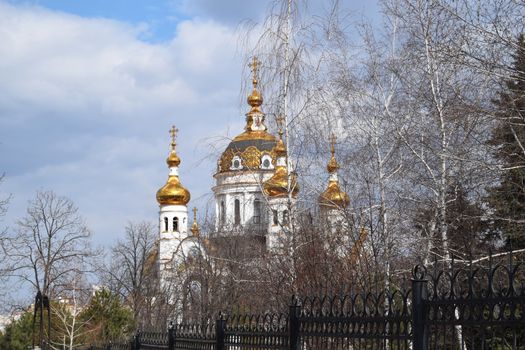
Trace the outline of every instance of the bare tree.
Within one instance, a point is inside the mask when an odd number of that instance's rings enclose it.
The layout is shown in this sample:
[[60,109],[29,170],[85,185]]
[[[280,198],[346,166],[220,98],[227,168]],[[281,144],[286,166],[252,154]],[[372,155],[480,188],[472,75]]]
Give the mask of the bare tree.
[[154,225],[148,222],[129,222],[125,229],[125,235],[123,239],[119,240],[111,250],[110,260],[108,264],[104,269],[105,276],[104,278],[114,292],[115,292],[128,302],[133,314],[136,326],[145,326],[141,323],[147,318],[144,314],[156,293],[155,289],[159,285],[154,282],[157,276],[156,265],[156,231]]
[[40,345],[43,346],[44,323],[42,317],[42,311],[45,306],[49,307],[49,300],[56,297],[69,286],[72,278],[88,271],[89,267],[88,261],[94,254],[90,247],[90,232],[72,201],[65,197],[58,196],[53,191],[37,192],[35,199],[29,202],[26,216],[17,222],[17,229],[14,233],[8,232],[1,237],[1,247],[6,260],[1,272],[10,277],[15,279],[24,284],[29,284],[37,294],[37,303],[34,310],[40,309]]

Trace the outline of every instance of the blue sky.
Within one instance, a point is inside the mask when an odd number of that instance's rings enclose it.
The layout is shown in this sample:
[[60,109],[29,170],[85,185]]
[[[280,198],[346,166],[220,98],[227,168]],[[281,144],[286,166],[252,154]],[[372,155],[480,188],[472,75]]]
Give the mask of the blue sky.
[[[239,23],[248,20],[258,24],[264,16],[270,1],[162,0],[48,0],[0,1],[0,171],[7,175],[0,187],[0,195],[12,194],[8,213],[2,224],[13,230],[17,218],[23,216],[28,202],[38,190],[52,190],[73,200],[79,207],[98,245],[108,245],[121,236],[128,221],[156,221],[158,208],[155,198],[155,191],[164,184],[167,176],[165,161],[169,146],[168,130],[173,123],[180,129],[178,152],[182,159],[181,180],[192,193],[191,206],[205,207],[212,200],[211,189],[216,159],[230,138],[241,132],[247,107],[240,91],[246,76],[244,48],[239,47]],[[376,8],[364,0],[349,2],[356,12],[365,11],[373,14]],[[313,11],[322,4],[314,2]]]

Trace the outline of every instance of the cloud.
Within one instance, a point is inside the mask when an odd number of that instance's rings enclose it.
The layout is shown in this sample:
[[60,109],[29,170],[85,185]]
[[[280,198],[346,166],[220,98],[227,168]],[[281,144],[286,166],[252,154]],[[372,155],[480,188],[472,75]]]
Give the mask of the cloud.
[[164,161],[168,150],[168,129],[174,122],[180,130],[178,151],[183,161],[181,171],[182,182],[196,198],[210,191],[215,164],[214,157],[209,157],[208,138],[224,134],[228,126],[241,124],[243,111],[238,106],[241,60],[237,53],[237,35],[228,26],[209,19],[186,20],[178,23],[173,38],[165,43],[148,43],[141,40],[142,27],[100,18],[91,19],[31,6],[15,6],[0,2],[0,137],[1,172],[6,172],[7,180],[0,187],[0,191],[14,195],[5,223],[11,226],[23,213],[27,202],[37,189],[51,189],[72,199],[80,208],[94,232],[98,243],[106,244],[121,234],[127,220],[157,220],[156,189],[163,185],[168,174]]

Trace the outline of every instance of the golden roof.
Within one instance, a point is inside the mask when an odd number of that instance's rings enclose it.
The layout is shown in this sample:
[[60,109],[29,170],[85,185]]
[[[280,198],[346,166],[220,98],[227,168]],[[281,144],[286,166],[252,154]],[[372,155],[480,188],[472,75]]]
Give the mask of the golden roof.
[[233,157],[238,156],[241,160],[243,170],[248,170],[259,169],[261,158],[265,153],[272,157],[272,163],[275,164],[276,158],[273,149],[277,141],[275,137],[267,132],[267,129],[264,123],[265,114],[259,109],[263,102],[263,98],[257,87],[258,83],[257,76],[257,70],[259,63],[255,57],[250,65],[252,69],[253,75],[252,83],[253,85],[253,90],[246,100],[251,107],[250,111],[246,115],[246,123],[244,131],[233,139],[221,156],[219,163],[219,172],[226,172],[230,171],[231,164]]
[[[190,192],[182,186],[178,175],[174,174],[170,174],[165,185],[157,191],[156,198],[160,205],[186,205],[190,200]],[[176,148],[176,134],[178,130],[173,126],[170,131],[172,139],[170,153],[166,162],[170,168],[178,167],[180,163],[180,159],[176,153],[175,146]]]
[[[270,197],[282,197],[288,195],[288,172],[285,166],[277,166],[274,175],[263,184],[263,189],[265,194]],[[290,188],[292,192],[292,196],[296,197],[299,191],[299,186],[297,182],[297,178],[295,174],[290,175]]]
[[341,190],[340,186],[335,173],[336,173],[339,168],[339,165],[335,157],[335,137],[333,134],[331,137],[331,157],[327,165],[327,169],[330,174],[334,174],[336,176],[330,179],[326,190],[321,194],[319,198],[319,202],[324,205],[333,206],[344,208],[348,205],[350,200],[348,194]]
[[343,208],[348,205],[350,200],[348,194],[340,189],[338,181],[334,180],[330,180],[326,190],[320,195],[319,200],[320,203],[326,205],[335,206]]
[[[273,197],[288,196],[288,188],[290,188],[292,192],[292,196],[295,198],[299,191],[299,187],[297,183],[297,177],[293,173],[289,176],[286,164],[287,151],[282,138],[282,132],[280,129],[279,136],[280,136],[273,151],[278,158],[284,158],[285,161],[277,166],[272,177],[263,184],[264,193],[268,196]],[[288,187],[288,181],[290,181],[290,187]]]

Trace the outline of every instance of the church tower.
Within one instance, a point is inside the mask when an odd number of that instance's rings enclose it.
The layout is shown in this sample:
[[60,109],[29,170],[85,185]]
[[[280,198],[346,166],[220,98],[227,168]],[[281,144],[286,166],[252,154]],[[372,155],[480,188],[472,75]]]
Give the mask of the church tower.
[[264,193],[267,199],[268,207],[268,216],[270,219],[268,223],[268,232],[267,245],[270,250],[278,246],[279,236],[289,230],[291,225],[292,215],[291,211],[295,206],[295,200],[299,191],[299,188],[295,174],[289,174],[288,169],[287,150],[282,138],[283,134],[282,127],[283,118],[278,118],[279,130],[279,138],[276,145],[273,150],[277,158],[275,171],[271,178],[264,182],[263,187]]
[[274,171],[277,158],[274,149],[277,142],[276,138],[268,132],[265,123],[265,115],[261,109],[263,98],[258,88],[258,82],[257,75],[259,63],[255,57],[250,65],[253,75],[253,89],[247,100],[250,109],[246,115],[246,121],[245,130],[231,141],[219,159],[215,176],[216,184],[213,188],[216,206],[216,216],[215,227],[218,234],[223,235],[234,235],[241,232],[265,235],[268,221],[266,213],[266,199],[262,191],[262,184],[271,177]]
[[339,226],[339,227],[343,224],[344,216],[344,210],[349,204],[349,195],[340,189],[337,171],[339,170],[339,165],[335,157],[335,144],[336,140],[335,135],[330,136],[331,150],[331,156],[327,165],[327,169],[329,174],[328,185],[326,189],[319,197],[319,204],[321,219],[330,226],[332,230]]
[[160,206],[159,217],[160,238],[159,241],[159,270],[162,272],[169,269],[173,266],[173,262],[174,254],[182,241],[188,236],[188,212],[187,205],[190,200],[190,192],[182,186],[179,177],[179,166],[181,161],[176,152],[176,135],[178,131],[174,126],[170,129],[171,141],[171,149],[166,161],[169,169],[168,179],[165,185],[157,191],[156,198]]

